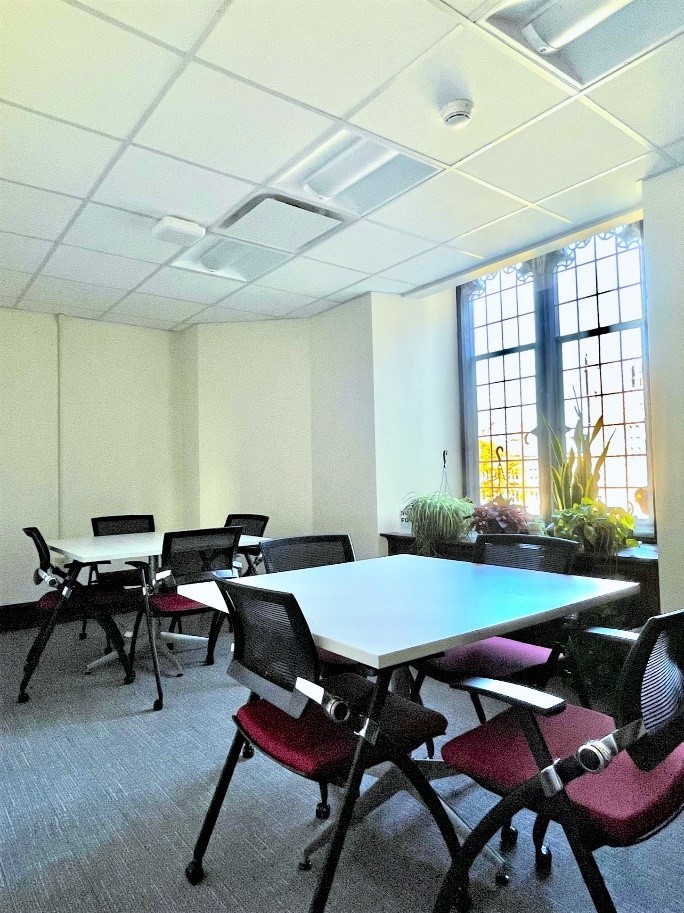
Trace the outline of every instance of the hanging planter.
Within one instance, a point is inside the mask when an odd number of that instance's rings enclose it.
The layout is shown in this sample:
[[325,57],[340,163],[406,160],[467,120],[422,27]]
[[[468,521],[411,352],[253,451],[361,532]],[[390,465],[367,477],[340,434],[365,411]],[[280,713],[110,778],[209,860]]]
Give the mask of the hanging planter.
[[443,451],[442,457],[443,461],[442,478],[439,490],[435,493],[416,496],[409,500],[404,509],[403,513],[412,525],[412,532],[415,539],[416,552],[421,555],[432,556],[439,554],[439,543],[452,543],[466,538],[471,531],[474,506],[470,499],[454,497],[449,489],[446,466],[447,451]]

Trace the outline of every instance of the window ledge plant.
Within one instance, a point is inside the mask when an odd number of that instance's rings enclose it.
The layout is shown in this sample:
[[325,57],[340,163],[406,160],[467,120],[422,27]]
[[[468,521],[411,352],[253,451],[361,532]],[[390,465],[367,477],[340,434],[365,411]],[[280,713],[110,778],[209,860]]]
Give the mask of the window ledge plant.
[[432,556],[439,555],[439,543],[452,543],[466,538],[471,531],[474,505],[470,499],[454,497],[449,489],[446,465],[447,451],[443,451],[442,456],[443,463],[441,484],[439,490],[431,494],[418,495],[410,499],[404,508],[403,513],[412,526],[416,552],[421,555]]
[[475,508],[473,516],[473,529],[478,534],[506,533],[519,534],[525,534],[530,532],[530,525],[532,519],[524,507],[514,503],[500,495],[485,504]]

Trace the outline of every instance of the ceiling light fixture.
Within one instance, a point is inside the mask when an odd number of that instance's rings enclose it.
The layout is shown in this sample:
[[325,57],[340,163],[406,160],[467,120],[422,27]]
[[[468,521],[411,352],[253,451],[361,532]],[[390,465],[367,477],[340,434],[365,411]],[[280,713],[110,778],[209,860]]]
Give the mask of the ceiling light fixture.
[[309,175],[304,185],[305,189],[324,200],[331,200],[393,159],[399,154],[396,150],[379,146],[375,143],[363,138],[358,138],[343,150],[319,167]]
[[448,103],[440,109],[440,115],[445,125],[451,128],[460,129],[466,126],[471,120],[473,108],[473,102],[468,99],[458,99]]
[[574,0],[557,0],[522,28],[522,33],[529,45],[540,54],[547,55],[554,53],[592,29],[621,9],[629,4],[632,0]]

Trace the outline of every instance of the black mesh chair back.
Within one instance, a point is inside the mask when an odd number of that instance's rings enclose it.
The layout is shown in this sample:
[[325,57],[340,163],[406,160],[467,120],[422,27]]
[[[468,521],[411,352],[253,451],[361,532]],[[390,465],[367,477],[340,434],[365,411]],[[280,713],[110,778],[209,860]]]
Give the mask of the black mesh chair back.
[[222,590],[231,603],[231,616],[234,628],[234,651],[228,674],[255,693],[295,718],[301,717],[309,699],[294,688],[298,676],[317,683],[321,674],[317,650],[307,623],[295,598],[292,594],[227,582],[222,584]]
[[337,564],[356,560],[349,535],[343,534],[331,534],[271,539],[264,542],[261,547],[266,572],[270,573]]
[[234,526],[240,526],[244,535],[262,537],[269,520],[269,516],[254,514],[236,514],[228,514],[224,525],[227,527]]
[[239,527],[223,527],[219,528],[173,532],[164,534],[161,563],[162,569],[171,571],[173,581],[166,581],[178,585],[216,580],[217,572],[226,571],[232,576],[236,548],[243,530]]
[[646,734],[627,750],[638,767],[643,770],[651,770],[663,761],[684,739],[684,610],[650,618],[645,625],[624,664],[616,690],[617,696],[614,716],[616,723],[620,727],[639,719],[643,720]]
[[[38,553],[39,561],[39,566],[41,570],[46,572],[52,569],[49,549],[45,540],[37,527],[27,527],[22,530],[34,543]],[[42,582],[42,578],[37,577],[37,571],[34,575],[34,582],[38,583]]]
[[102,536],[155,532],[155,524],[153,515],[129,514],[131,515],[115,515],[90,518],[94,536]]
[[477,563],[564,574],[569,573],[578,547],[577,541],[560,538],[519,534],[485,534],[477,536],[473,561]]

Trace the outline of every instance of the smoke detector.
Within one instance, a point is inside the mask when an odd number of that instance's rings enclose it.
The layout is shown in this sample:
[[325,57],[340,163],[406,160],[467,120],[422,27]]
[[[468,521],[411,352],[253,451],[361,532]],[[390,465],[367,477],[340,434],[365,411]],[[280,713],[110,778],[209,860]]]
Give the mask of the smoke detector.
[[451,128],[460,129],[468,124],[472,116],[473,106],[473,102],[468,99],[458,99],[448,103],[441,109],[440,114],[445,125]]

